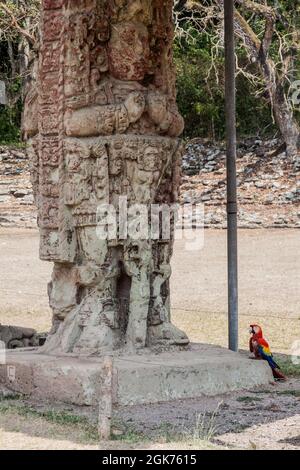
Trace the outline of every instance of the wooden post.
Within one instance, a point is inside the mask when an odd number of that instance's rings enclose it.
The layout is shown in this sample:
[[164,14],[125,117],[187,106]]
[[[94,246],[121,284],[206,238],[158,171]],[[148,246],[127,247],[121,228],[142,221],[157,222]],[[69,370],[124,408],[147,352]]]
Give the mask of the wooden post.
[[103,367],[103,377],[102,386],[100,391],[101,395],[99,399],[98,429],[100,440],[109,440],[111,436],[111,430],[112,408],[112,394],[113,372],[113,358],[108,356],[104,358]]

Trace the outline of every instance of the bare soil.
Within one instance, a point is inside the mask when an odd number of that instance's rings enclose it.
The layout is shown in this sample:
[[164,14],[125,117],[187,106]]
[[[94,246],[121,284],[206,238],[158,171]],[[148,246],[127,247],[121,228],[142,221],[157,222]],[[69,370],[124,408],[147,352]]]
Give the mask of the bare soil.
[[[113,428],[114,440],[107,442],[98,442],[96,427],[97,410],[89,407],[83,409],[65,405],[41,404],[19,399],[0,399],[0,449],[7,449],[113,449],[215,449],[300,450],[300,379],[290,379],[285,383],[271,384],[264,389],[232,393],[228,395],[209,397],[166,403],[118,408],[114,409]],[[65,415],[71,417],[81,417],[82,422],[68,422],[58,418]],[[49,409],[53,418],[49,420]]]

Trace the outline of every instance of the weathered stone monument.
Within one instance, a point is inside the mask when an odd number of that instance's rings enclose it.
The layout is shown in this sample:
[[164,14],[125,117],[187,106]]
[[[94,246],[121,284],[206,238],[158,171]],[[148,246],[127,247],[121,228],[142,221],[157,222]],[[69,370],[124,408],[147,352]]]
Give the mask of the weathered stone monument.
[[43,0],[41,35],[36,91],[29,93],[26,105],[24,126],[30,146],[34,190],[39,217],[41,259],[54,262],[54,270],[49,289],[50,305],[53,311],[53,328],[43,351],[86,354],[117,350],[124,347],[134,350],[152,346],[187,345],[189,339],[170,322],[169,282],[174,228],[173,218],[169,239],[151,239],[150,228],[143,237],[120,234],[120,223],[115,238],[103,239],[97,230],[97,210],[112,204],[119,218],[122,197],[128,206],[127,224],[138,227],[139,216],[131,210],[138,204],[145,206],[150,221],[151,204],[171,204],[176,201],[180,179],[181,150],[178,138],[183,129],[183,120],[176,107],[175,75],[172,58],[173,29],[171,0]]
[[[156,204],[170,206],[176,201],[180,179],[181,150],[178,138],[184,126],[176,106],[175,77],[172,60],[172,0],[43,0],[39,59],[33,74],[34,82],[27,94],[24,117],[24,133],[28,140],[32,169],[32,179],[37,207],[40,233],[40,258],[55,263],[48,291],[53,315],[53,326],[46,344],[39,349],[8,352],[0,370],[0,383],[9,389],[37,399],[81,405],[98,405],[100,400],[99,412],[104,418],[100,431],[104,435],[108,434],[112,404],[130,405],[217,394],[268,383],[271,373],[264,361],[250,361],[241,355],[210,345],[189,345],[188,337],[171,323],[169,278],[174,235],[174,217],[170,217],[170,236],[154,236],[150,230],[150,209]],[[119,222],[115,228],[114,221],[107,219],[114,229],[112,237],[104,237],[99,223],[103,220],[100,213],[113,210]],[[146,214],[142,227],[137,207]],[[124,211],[124,199],[127,207],[125,220],[120,216]]]

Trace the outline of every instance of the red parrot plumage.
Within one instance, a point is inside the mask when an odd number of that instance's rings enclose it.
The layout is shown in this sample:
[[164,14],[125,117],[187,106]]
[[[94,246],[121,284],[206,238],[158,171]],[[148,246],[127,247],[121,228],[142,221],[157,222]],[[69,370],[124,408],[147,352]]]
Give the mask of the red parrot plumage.
[[272,370],[273,377],[278,380],[286,380],[286,377],[282,373],[278,364],[275,362],[269,346],[269,343],[264,339],[262,330],[259,325],[254,324],[250,326],[250,333],[252,336],[250,337],[249,344],[250,352],[253,353],[256,359],[262,359],[267,361]]

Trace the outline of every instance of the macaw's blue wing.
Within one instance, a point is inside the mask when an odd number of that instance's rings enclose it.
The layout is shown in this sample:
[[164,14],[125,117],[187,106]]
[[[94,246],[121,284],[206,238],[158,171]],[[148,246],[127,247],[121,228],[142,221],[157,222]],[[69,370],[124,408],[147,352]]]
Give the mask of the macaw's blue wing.
[[269,348],[265,347],[266,346],[259,345],[258,348],[260,354],[262,358],[268,362],[269,366],[273,369],[280,369],[280,368],[276,362],[274,361],[272,353],[271,353]]

